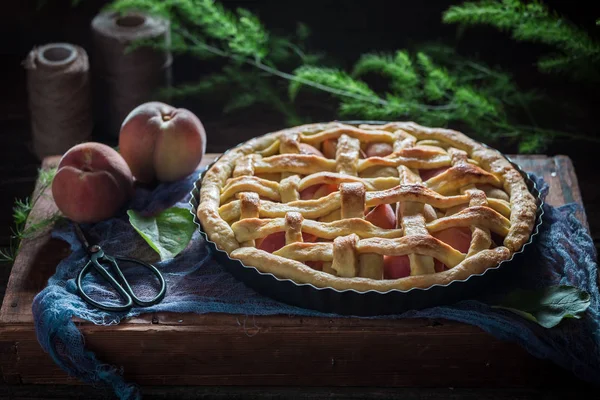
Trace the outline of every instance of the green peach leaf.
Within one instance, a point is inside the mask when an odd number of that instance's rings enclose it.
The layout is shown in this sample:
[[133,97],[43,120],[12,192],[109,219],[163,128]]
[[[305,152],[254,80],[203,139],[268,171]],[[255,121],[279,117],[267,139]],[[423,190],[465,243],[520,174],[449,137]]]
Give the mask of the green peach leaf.
[[149,245],[153,249],[160,255],[161,260],[164,260],[173,258],[186,248],[195,230],[195,225],[193,221],[191,213],[188,209],[176,207],[171,207],[153,216],[142,216],[133,210],[128,210],[127,213],[131,224],[140,235]]
[[557,325],[565,318],[580,319],[582,314],[586,311],[590,304],[591,300],[589,293],[572,286],[566,285],[557,285],[529,291],[520,289],[509,293],[503,301],[498,305],[492,306],[493,308],[504,309],[510,311],[536,323],[546,328],[551,328]]

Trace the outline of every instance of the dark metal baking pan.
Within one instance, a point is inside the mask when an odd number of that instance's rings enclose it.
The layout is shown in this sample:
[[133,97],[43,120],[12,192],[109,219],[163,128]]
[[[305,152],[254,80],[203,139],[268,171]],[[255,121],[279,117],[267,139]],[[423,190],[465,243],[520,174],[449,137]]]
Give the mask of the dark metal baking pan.
[[[479,274],[474,274],[464,280],[455,280],[446,285],[434,285],[426,289],[416,288],[405,290],[393,290],[382,292],[372,290],[361,292],[352,289],[338,290],[331,288],[318,288],[311,284],[296,283],[290,279],[282,279],[270,273],[262,272],[253,266],[244,264],[239,260],[233,259],[224,251],[219,249],[214,242],[209,240],[197,215],[200,187],[205,174],[219,158],[214,161],[200,174],[191,193],[190,203],[194,221],[216,260],[236,278],[259,293],[284,303],[321,312],[345,315],[368,316],[392,314],[449,304],[475,296],[492,285],[502,284],[513,275],[526,249],[531,246],[539,232],[543,217],[543,200],[538,187],[528,174],[509,158],[505,156],[524,178],[529,189],[536,199],[538,205],[535,224],[530,240],[509,258]],[[386,123],[381,121],[339,121],[355,125],[360,123],[381,124]],[[241,144],[225,152],[233,150]]]

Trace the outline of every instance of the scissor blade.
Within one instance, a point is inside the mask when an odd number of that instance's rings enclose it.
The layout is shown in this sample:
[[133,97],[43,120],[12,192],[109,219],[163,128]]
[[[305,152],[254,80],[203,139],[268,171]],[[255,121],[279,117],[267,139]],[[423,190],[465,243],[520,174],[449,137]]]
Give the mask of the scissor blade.
[[84,246],[86,250],[88,250],[90,246],[80,226],[78,225],[80,224],[75,223],[75,231],[77,236]]

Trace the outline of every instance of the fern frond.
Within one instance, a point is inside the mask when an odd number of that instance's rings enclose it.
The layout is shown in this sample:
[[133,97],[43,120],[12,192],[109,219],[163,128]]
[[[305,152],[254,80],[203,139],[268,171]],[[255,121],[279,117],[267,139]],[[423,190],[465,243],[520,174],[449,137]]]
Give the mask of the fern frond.
[[216,73],[215,74],[207,75],[197,82],[193,83],[183,84],[179,86],[171,87],[167,87],[160,91],[160,95],[166,97],[181,98],[213,92],[222,88],[229,84],[229,80],[226,74]]
[[[164,39],[160,37],[144,39],[139,39],[129,43],[125,50],[125,54],[129,54],[141,48],[153,49],[159,51],[168,51],[174,54],[190,54],[197,58],[204,60],[210,59],[216,56],[214,53],[210,52],[203,48],[196,46],[190,46],[185,40],[179,31],[177,23],[172,23],[173,28],[170,34],[170,40],[168,44]],[[200,39],[200,34],[196,36]]]
[[552,47],[565,54],[541,60],[538,66],[543,72],[560,71],[569,71],[568,65],[573,66],[571,59],[586,59],[593,62],[598,62],[600,58],[600,43],[592,39],[587,32],[579,28],[566,19],[552,12],[545,6],[538,2],[524,3],[519,0],[507,0],[499,1],[484,0],[475,2],[468,2],[451,7],[443,14],[443,22],[448,23],[457,23],[463,25],[488,25],[511,33],[512,38],[518,41],[524,41],[541,43]]
[[353,67],[352,76],[359,77],[369,73],[373,73],[378,74],[390,80],[390,87],[392,91],[411,95],[411,91],[419,84],[419,78],[413,66],[413,62],[406,51],[398,51],[394,56],[383,54],[364,54]]
[[11,247],[0,248],[0,264],[10,264],[14,263],[17,254],[13,246],[9,246]]
[[361,102],[353,101],[340,102],[339,111],[340,116],[350,119],[380,120],[385,120],[390,118],[390,113],[382,108],[382,107],[371,104],[365,104]]
[[269,35],[260,22],[253,14],[246,10],[241,8],[237,10],[239,17],[238,31],[233,38],[230,38],[231,41],[230,46],[234,52],[244,55],[249,55],[259,59],[264,58],[268,52],[268,46],[267,46]]
[[173,10],[176,3],[181,2],[177,0],[156,1],[148,0],[115,0],[108,4],[104,8],[105,10],[123,13],[133,10],[147,13],[158,16],[162,16],[170,19]]
[[193,1],[180,1],[181,8],[179,12],[190,24],[199,26],[205,35],[214,39],[219,40],[227,44],[228,48],[235,54],[263,58],[267,52],[267,47],[268,35],[256,17],[253,16],[249,11],[242,9],[237,9],[237,16],[212,0],[195,0]]
[[352,77],[346,73],[338,69],[309,66],[302,66],[294,71],[294,75],[300,79],[290,82],[289,89],[289,95],[291,99],[295,98],[299,91],[304,85],[301,81],[303,80],[308,81],[352,94],[362,96],[366,98],[378,99],[377,94],[365,83]]
[[524,11],[523,6],[520,1],[514,0],[504,0],[500,1],[488,0],[483,0],[476,2],[466,2],[459,5],[452,6],[444,12],[442,20],[445,23],[457,23],[469,25],[482,24],[488,24],[503,29],[507,29],[512,27],[518,22],[519,14]]
[[[338,68],[328,68],[319,54],[308,53],[302,42],[310,33],[307,26],[299,24],[289,38],[270,35],[255,15],[246,10],[229,11],[214,0],[113,0],[112,8],[123,10],[136,9],[167,16],[171,22],[173,39],[171,51],[189,54],[199,58],[217,57],[226,62],[218,74],[208,76],[199,82],[172,89],[169,94],[183,96],[210,93],[228,97],[223,111],[230,112],[259,104],[266,104],[283,115],[291,124],[298,125],[302,120],[292,102],[302,88],[308,87],[329,95],[337,101],[338,114],[345,117],[375,119],[407,118],[432,126],[463,125],[480,138],[510,138],[514,143],[523,142],[522,149],[527,150],[545,144],[544,140],[563,134],[537,128],[516,126],[511,113],[515,110],[534,121],[528,106],[536,100],[534,92],[522,92],[508,74],[480,63],[458,56],[455,50],[447,47],[421,48],[418,54],[401,51],[390,54],[368,54],[361,57],[350,74]],[[482,0],[451,7],[444,16],[445,23],[459,23],[463,25],[487,24],[511,33],[516,40],[540,42],[553,47],[560,53],[556,57],[540,60],[540,68],[549,70],[584,71],[585,61],[600,61],[600,46],[584,32],[536,2],[527,3],[517,0]],[[390,85],[380,93],[369,85],[367,79],[374,74],[384,77]],[[282,101],[283,94],[278,79],[287,80],[290,101]],[[335,105],[326,100],[323,108]]]
[[453,102],[458,105],[457,111],[465,121],[472,122],[487,117],[497,117],[499,114],[499,110],[493,105],[491,101],[471,88],[465,87],[460,87],[454,94]]
[[15,199],[13,210],[13,220],[17,228],[24,226],[29,215],[32,209],[32,203],[28,197],[23,200],[19,199]]
[[57,167],[54,167],[45,169],[41,168],[38,168],[38,183],[39,181],[40,186],[45,187],[51,185],[54,178],[57,172]]
[[62,218],[62,216],[57,213],[29,226],[21,232],[18,238],[21,240],[26,238],[30,238],[40,234],[42,230],[48,227]]
[[177,24],[195,27],[199,29],[203,35],[221,43],[229,51],[235,55],[244,56],[261,59],[267,55],[269,35],[255,15],[240,7],[235,14],[213,0],[167,0],[163,1],[141,0],[115,0],[109,5],[109,9],[121,12],[132,10],[139,10],[166,17],[175,24],[173,31],[177,32]]
[[420,105],[413,101],[407,101],[401,98],[391,95],[387,95],[385,105],[367,104],[353,100],[341,101],[339,110],[341,115],[345,117],[373,120],[386,120],[399,118],[417,114],[421,112]]
[[526,135],[522,135],[520,140],[518,144],[518,151],[522,153],[534,153],[546,147],[548,142],[548,137],[540,133],[533,133],[533,132]]
[[600,81],[600,75],[594,65],[589,62],[589,60],[583,57],[572,55],[551,54],[546,56],[541,57],[538,63],[540,71],[551,73],[567,73],[576,78],[581,78],[585,77],[591,81]]
[[418,52],[417,55],[417,60],[425,75],[424,91],[427,98],[433,101],[439,100],[445,98],[448,90],[454,87],[456,81],[451,77],[450,77],[446,69],[436,66],[432,61],[429,56],[422,52]]
[[512,35],[515,40],[520,41],[525,41],[538,42],[554,46],[562,50],[569,52],[587,52],[591,51],[595,48],[594,44],[586,34],[561,20],[555,20],[537,19],[534,25],[531,20],[518,21],[518,25],[512,27],[513,31]]

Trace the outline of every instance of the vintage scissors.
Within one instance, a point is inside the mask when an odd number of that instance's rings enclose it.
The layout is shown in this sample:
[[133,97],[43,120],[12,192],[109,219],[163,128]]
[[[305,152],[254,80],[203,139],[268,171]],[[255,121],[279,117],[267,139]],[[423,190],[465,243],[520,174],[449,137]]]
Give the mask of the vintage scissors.
[[[79,239],[85,247],[90,259],[77,276],[76,283],[77,291],[84,300],[90,304],[100,309],[107,311],[127,311],[133,307],[133,304],[143,307],[154,305],[162,301],[166,292],[166,284],[164,278],[158,269],[152,265],[140,260],[124,257],[114,257],[106,254],[99,245],[90,245],[78,224],[75,224],[76,233]],[[151,271],[158,279],[160,285],[160,289],[157,295],[152,299],[145,301],[138,298],[133,292],[129,283],[123,274],[117,261],[129,262],[143,266]],[[124,305],[109,305],[103,304],[92,299],[83,289],[82,281],[85,275],[93,270],[94,269],[111,284],[125,301]],[[109,269],[116,275],[116,279],[109,273]],[[108,268],[104,268],[103,264],[107,264]]]

